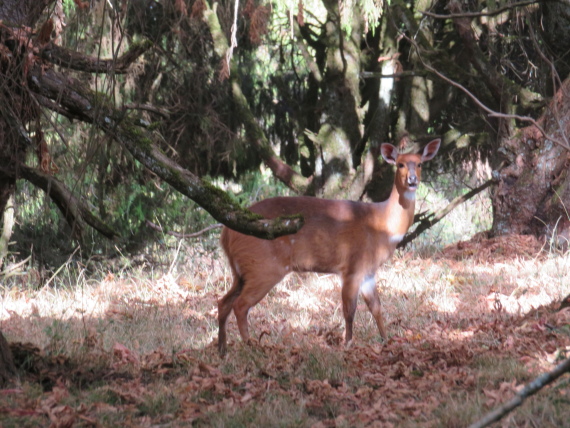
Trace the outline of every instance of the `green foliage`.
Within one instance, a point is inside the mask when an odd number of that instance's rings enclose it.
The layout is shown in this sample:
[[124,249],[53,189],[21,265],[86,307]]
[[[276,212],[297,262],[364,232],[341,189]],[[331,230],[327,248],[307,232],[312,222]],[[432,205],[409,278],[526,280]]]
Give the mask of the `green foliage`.
[[290,190],[282,183],[274,178],[269,170],[263,169],[259,172],[250,172],[245,175],[239,186],[233,186],[234,192],[231,187],[228,188],[229,192],[237,199],[239,203],[245,206],[249,206],[255,202],[271,197],[278,196],[287,196],[291,194]]
[[165,385],[157,391],[155,390],[145,396],[138,406],[139,411],[142,415],[146,415],[153,417],[163,416],[169,419],[176,413],[180,406],[180,397],[175,394]]
[[68,16],[72,14],[75,10],[77,6],[74,0],[63,0],[62,2],[64,14]]
[[48,339],[49,343],[46,348],[51,355],[58,355],[63,352],[67,345],[66,340],[67,340],[69,325],[56,319],[54,319],[51,324],[45,327],[44,333]]
[[312,419],[309,416],[306,407],[301,403],[296,402],[291,398],[284,396],[276,396],[270,393],[262,400],[249,406],[239,408],[231,413],[212,413],[207,420],[197,424],[200,427],[243,428],[255,426],[267,426],[283,428],[309,426]]
[[335,352],[330,352],[330,350],[319,347],[315,347],[308,351],[306,363],[303,367],[302,375],[306,378],[321,380],[326,380],[333,383],[342,383],[347,376],[347,369],[342,357],[342,356]]

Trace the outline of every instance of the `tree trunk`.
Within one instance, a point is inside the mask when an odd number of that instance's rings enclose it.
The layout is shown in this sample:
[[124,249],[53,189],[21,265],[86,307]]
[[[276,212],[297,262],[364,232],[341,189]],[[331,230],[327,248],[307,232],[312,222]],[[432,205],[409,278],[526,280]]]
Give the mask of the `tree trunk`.
[[0,331],[0,387],[5,385],[15,378],[16,374],[16,368],[13,361],[13,357],[8,343]]
[[[16,46],[11,56],[5,53],[0,68],[3,80],[0,96],[3,100],[0,104],[0,164],[4,168],[0,173],[0,218],[14,193],[16,181],[19,175],[18,166],[25,161],[26,153],[30,148],[30,141],[24,138],[25,129],[24,124],[38,117],[38,111],[31,102],[26,92],[21,90],[22,74],[27,67],[23,65],[26,56],[21,54],[25,49],[19,49],[18,40],[11,40]],[[40,16],[45,7],[55,0],[2,0],[0,4],[0,20],[7,28],[21,26],[35,27]],[[0,331],[0,385],[4,385],[16,375],[16,370],[11,352],[6,340]],[[9,30],[0,32],[2,44],[11,38]]]
[[10,237],[11,237],[14,224],[14,199],[12,195],[8,200],[4,211],[2,225],[2,230],[0,236],[0,273],[5,261],[5,260],[8,255],[9,251]]
[[[570,225],[569,211],[570,207],[570,147],[566,136],[570,134],[570,77],[562,85],[537,123],[521,129],[512,137],[501,143],[508,165],[500,171],[499,184],[492,194],[494,217],[492,231],[493,235],[518,234],[532,234],[538,236],[568,236]],[[546,132],[547,137],[542,133],[539,126]]]
[[327,197],[337,197],[341,195],[350,199],[356,199],[362,194],[363,186],[356,185],[355,178],[362,154],[361,144],[363,135],[360,126],[362,119],[360,115],[361,97],[359,85],[362,58],[360,47],[363,22],[357,6],[352,16],[350,25],[352,29],[348,36],[342,28],[339,4],[334,1],[325,0],[323,3],[327,10],[328,16],[322,41],[326,48],[326,66],[321,84],[322,92],[320,121],[321,125],[318,133],[313,139],[317,152],[314,186],[316,195]]

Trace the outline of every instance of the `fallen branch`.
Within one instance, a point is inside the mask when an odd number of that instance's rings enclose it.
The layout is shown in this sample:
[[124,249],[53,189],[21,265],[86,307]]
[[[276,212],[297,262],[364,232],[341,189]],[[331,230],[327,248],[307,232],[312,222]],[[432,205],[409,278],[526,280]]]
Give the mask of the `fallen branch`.
[[[457,197],[444,208],[438,212],[429,214],[424,218],[419,221],[419,225],[410,233],[405,236],[398,246],[399,249],[404,247],[423,232],[437,223],[459,205],[464,202],[465,202],[490,186],[497,183],[495,179],[489,179],[487,182],[463,195]],[[418,216],[420,217],[425,214],[419,214]]]
[[200,236],[205,233],[213,229],[219,228],[223,226],[220,222],[209,226],[197,232],[187,234],[171,231],[165,231],[161,226],[154,223],[149,220],[146,220],[146,224],[153,229],[166,234],[179,238],[194,238]]
[[21,261],[13,264],[8,265],[4,270],[0,271],[0,277],[4,281],[12,276],[20,275],[24,273],[22,273],[20,268],[26,264],[28,263],[32,256],[28,256],[28,257]]
[[490,424],[499,420],[514,409],[522,404],[525,399],[536,393],[545,386],[549,384],[567,372],[570,372],[570,358],[568,358],[551,371],[541,375],[529,384],[526,385],[521,391],[517,392],[514,398],[486,415],[480,420],[469,426],[469,428],[481,428],[489,426]]

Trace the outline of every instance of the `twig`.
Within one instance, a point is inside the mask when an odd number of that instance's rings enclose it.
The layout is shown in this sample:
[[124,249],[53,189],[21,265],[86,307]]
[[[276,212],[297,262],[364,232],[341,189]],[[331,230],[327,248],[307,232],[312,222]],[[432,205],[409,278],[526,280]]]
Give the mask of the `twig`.
[[148,104],[141,104],[129,103],[123,105],[123,108],[128,109],[134,109],[143,110],[155,113],[162,116],[163,117],[168,119],[170,117],[170,113],[167,109],[161,108]]
[[165,231],[161,226],[154,223],[149,220],[146,220],[146,224],[153,229],[166,234],[179,238],[192,238],[197,237],[213,229],[218,228],[223,226],[222,224],[218,223],[209,226],[197,232],[186,234],[181,233],[172,231]]
[[424,77],[428,77],[426,72],[422,72],[414,71],[404,71],[391,74],[384,74],[381,72],[376,72],[364,71],[360,73],[361,78],[395,78],[412,77],[419,76]]
[[469,428],[481,428],[489,426],[490,424],[499,420],[514,409],[522,404],[525,399],[536,393],[545,386],[549,384],[567,372],[570,372],[570,358],[568,358],[553,370],[542,374],[533,381],[525,386],[521,391],[517,392],[515,397],[513,399],[487,414],[483,418],[469,426]]
[[54,177],[37,169],[29,167],[25,165],[19,165],[18,167],[22,178],[28,181],[35,186],[41,189],[47,194],[60,210],[74,232],[77,239],[82,239],[84,223],[88,224],[104,236],[110,239],[114,239],[120,236],[119,233],[114,230],[101,219],[91,212],[90,207],[77,197],[65,184]]
[[468,12],[453,14],[438,14],[430,12],[425,11],[421,11],[422,14],[436,19],[468,18],[472,18],[486,16],[492,16],[500,14],[507,10],[509,10],[518,7],[524,7],[535,4],[540,2],[536,0],[532,0],[530,1],[526,1],[511,3],[506,5],[502,7],[491,11],[485,12]]
[[551,135],[549,135],[537,121],[530,117],[497,112],[488,107],[480,101],[477,97],[461,84],[447,77],[431,66],[424,61],[419,48],[414,40],[406,36],[405,36],[408,41],[410,41],[416,50],[418,57],[426,69],[439,77],[446,82],[462,91],[477,104],[480,108],[488,113],[490,117],[496,117],[506,119],[515,119],[524,122],[529,122],[538,129],[547,140],[559,145],[569,151],[570,151],[570,145],[563,141],[555,138]]
[[81,71],[97,73],[107,73],[112,72],[118,74],[123,74],[128,73],[132,64],[142,55],[155,45],[149,41],[143,41],[142,43],[134,44],[121,56],[117,58],[107,59],[102,59],[95,57],[91,57],[59,46],[54,43],[50,43],[40,50],[40,56],[44,59],[66,68]]
[[17,271],[31,259],[31,256],[28,256],[27,258],[17,263],[8,266],[2,271],[0,271],[0,276],[4,280],[5,280],[10,277],[18,274]]
[[497,183],[495,179],[489,179],[487,182],[463,195],[457,197],[444,208],[436,213],[432,213],[422,220],[412,233],[407,234],[397,247],[402,248],[418,236],[424,231],[428,229],[437,223],[460,204],[468,200],[490,186]]
[[42,289],[46,289],[53,280],[59,273],[61,270],[69,264],[74,256],[81,247],[82,246],[77,246],[75,250],[72,252],[67,261],[60,266],[53,274],[43,286]]

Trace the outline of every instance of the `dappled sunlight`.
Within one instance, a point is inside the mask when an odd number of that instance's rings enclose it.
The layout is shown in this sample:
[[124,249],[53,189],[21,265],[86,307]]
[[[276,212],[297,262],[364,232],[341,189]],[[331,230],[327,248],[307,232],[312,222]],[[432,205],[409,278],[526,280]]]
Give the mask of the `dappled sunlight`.
[[336,299],[340,299],[340,288],[334,276],[330,275],[320,275],[312,274],[302,277],[298,277],[294,283],[298,284],[294,287],[283,287],[283,284],[279,286],[279,290],[283,291],[287,296],[286,300],[292,307],[296,307],[302,310],[311,310],[317,312],[323,309],[324,304],[328,307],[326,300],[330,301],[327,297],[323,302],[323,293],[330,294],[336,294]]
[[90,316],[99,316],[105,313],[110,304],[108,300],[107,296],[101,296],[100,292],[101,286],[84,286],[71,291],[47,288],[37,292],[23,292],[15,295],[9,292],[5,293],[2,300],[2,309],[1,318],[4,322],[9,319],[11,313],[16,313],[21,317],[28,317],[32,316],[43,317],[56,317],[60,319],[80,318],[86,314]]
[[287,323],[290,328],[302,330],[308,330],[312,326],[314,322],[314,318],[310,312],[305,311],[301,311],[297,314],[294,314],[291,318],[287,319]]
[[[476,261],[470,258],[422,258],[403,252],[377,271],[377,284],[389,338],[383,341],[363,299],[359,297],[352,344],[345,348],[340,278],[336,275],[290,274],[250,311],[249,321],[252,344],[247,347],[241,340],[234,315],[228,317],[228,358],[220,359],[217,353],[217,300],[227,292],[232,280],[224,260],[197,257],[195,266],[183,256],[163,273],[136,271],[106,276],[103,281],[78,284],[78,289],[47,287],[39,291],[4,290],[1,325],[10,342],[30,342],[40,348],[43,354],[71,358],[106,361],[104,376],[147,376],[150,389],[155,389],[159,378],[176,378],[166,389],[188,398],[188,391],[205,391],[217,405],[221,395],[238,407],[267,393],[283,397],[293,388],[295,400],[320,401],[348,409],[356,403],[374,414],[377,404],[391,412],[431,412],[452,394],[483,389],[492,396],[502,383],[523,382],[526,377],[551,368],[561,356],[570,351],[570,309],[556,312],[555,300],[570,292],[566,258],[550,256],[542,259],[524,257],[514,258],[511,264],[504,260]],[[128,380],[116,380],[118,390],[133,388]],[[512,373],[497,369],[497,360],[506,366]],[[350,419],[356,414],[346,409]]]
[[511,295],[506,295],[498,293],[493,293],[487,296],[486,295],[487,310],[500,312],[504,311],[508,313],[521,315],[527,313],[531,310],[548,305],[554,301],[553,297],[549,295],[542,289],[538,294],[527,294],[519,296]]
[[453,295],[445,294],[441,294],[437,296],[430,298],[429,301],[433,306],[435,310],[441,313],[455,313],[460,303],[458,297]]
[[[205,339],[196,340],[196,336],[188,335],[189,322],[196,319],[203,323],[204,315],[201,308],[198,312],[193,302],[200,296],[195,292],[187,290],[184,283],[180,284],[169,272],[154,281],[146,279],[117,280],[111,276],[96,285],[84,284],[73,290],[46,287],[39,291],[30,291],[14,293],[5,290],[2,302],[0,316],[2,330],[10,340],[34,343],[41,347],[47,346],[54,338],[63,334],[72,338],[82,337],[91,330],[99,331],[106,346],[111,346],[114,341],[120,341],[132,347],[143,349],[156,346],[180,344],[176,346],[194,346],[198,343],[206,344]],[[207,327],[202,327],[194,334],[202,336]],[[128,324],[130,333],[125,335],[123,331]]]

